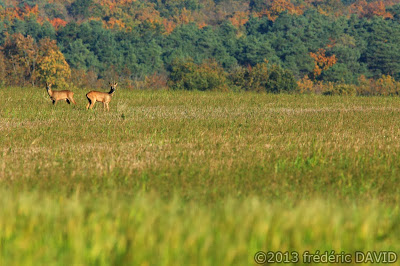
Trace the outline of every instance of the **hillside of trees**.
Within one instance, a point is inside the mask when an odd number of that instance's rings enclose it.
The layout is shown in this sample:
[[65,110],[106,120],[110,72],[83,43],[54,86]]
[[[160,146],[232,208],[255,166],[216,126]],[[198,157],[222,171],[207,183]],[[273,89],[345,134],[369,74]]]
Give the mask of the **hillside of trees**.
[[47,80],[62,85],[69,83],[79,87],[99,87],[106,81],[113,79],[120,80],[126,88],[164,87],[207,90],[212,89],[228,89],[265,90],[273,92],[288,91],[361,94],[398,94],[400,86],[400,5],[397,0],[372,1],[358,0],[121,0],[56,0],[44,1],[0,0],[0,77],[1,85],[38,86]]

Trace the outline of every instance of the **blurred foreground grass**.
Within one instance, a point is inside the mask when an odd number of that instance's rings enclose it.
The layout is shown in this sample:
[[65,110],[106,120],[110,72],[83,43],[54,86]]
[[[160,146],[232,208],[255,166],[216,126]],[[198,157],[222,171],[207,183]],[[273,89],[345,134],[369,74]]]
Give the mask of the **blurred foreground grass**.
[[14,194],[1,190],[0,229],[1,248],[0,252],[2,265],[248,265],[254,265],[253,257],[257,250],[272,250],[279,251],[295,250],[301,254],[307,250],[315,254],[316,250],[353,253],[360,250],[399,250],[400,216],[399,210],[381,206],[377,201],[359,205],[344,206],[321,200],[301,201],[291,208],[250,197],[242,200],[229,198],[211,206],[206,206],[193,202],[184,202],[176,196],[165,202],[155,194],[139,194],[131,198],[121,199],[117,193],[107,196],[94,197],[77,193],[69,198],[58,197],[54,195],[41,195],[37,192]]
[[400,251],[399,181],[400,165],[400,102],[398,98],[324,97],[320,96],[182,92],[137,92],[118,90],[110,105],[111,112],[104,112],[98,102],[94,111],[85,110],[85,91],[75,91],[76,108],[60,101],[54,108],[43,89],[21,88],[0,89],[0,217],[0,265],[254,265],[253,256],[257,250],[331,251],[382,250]]

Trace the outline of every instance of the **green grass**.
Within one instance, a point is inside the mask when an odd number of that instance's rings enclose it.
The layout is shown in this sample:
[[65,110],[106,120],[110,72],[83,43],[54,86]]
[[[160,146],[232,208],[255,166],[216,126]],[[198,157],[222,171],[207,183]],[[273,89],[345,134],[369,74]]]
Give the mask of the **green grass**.
[[85,91],[75,91],[76,107],[60,101],[54,108],[44,89],[22,88],[5,88],[0,90],[0,265],[254,265],[253,256],[258,251],[324,251],[347,252],[377,250],[400,250],[400,118],[400,99],[385,97],[330,97],[303,95],[275,95],[248,93],[211,93],[168,91],[127,91],[119,88],[110,104],[111,112],[104,112],[101,103],[97,103],[94,111],[86,111]]

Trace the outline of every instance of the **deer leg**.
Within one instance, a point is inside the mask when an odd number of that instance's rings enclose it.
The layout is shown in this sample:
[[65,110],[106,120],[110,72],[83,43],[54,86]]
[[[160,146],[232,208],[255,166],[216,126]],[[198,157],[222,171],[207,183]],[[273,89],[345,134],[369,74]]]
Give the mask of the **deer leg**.
[[73,98],[72,96],[70,99],[70,101],[76,105],[76,102]]
[[88,109],[91,103],[90,97],[89,99],[87,96],[88,103],[86,107],[86,109]]
[[106,103],[107,109],[109,112],[109,103]]
[[95,103],[96,102],[92,100],[90,105],[90,109],[93,109]]
[[69,105],[70,104],[70,100],[68,99],[66,99],[66,101]]

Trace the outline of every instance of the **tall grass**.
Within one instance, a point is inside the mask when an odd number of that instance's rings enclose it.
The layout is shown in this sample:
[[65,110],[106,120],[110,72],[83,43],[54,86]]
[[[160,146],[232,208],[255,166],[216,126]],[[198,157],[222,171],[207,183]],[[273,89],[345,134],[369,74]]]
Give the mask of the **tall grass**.
[[23,192],[17,196],[3,190],[0,202],[1,206],[0,215],[8,218],[0,220],[1,257],[3,265],[156,265],[252,265],[255,252],[259,250],[270,250],[279,251],[295,250],[301,254],[307,250],[313,252],[317,250],[353,253],[358,250],[399,250],[400,246],[398,241],[400,216],[399,211],[381,206],[376,202],[354,206],[344,206],[324,201],[301,201],[292,207],[286,207],[251,197],[241,200],[229,198],[218,204],[206,206],[193,202],[187,203],[176,197],[164,202],[156,194],[140,194],[123,200],[115,193],[108,196],[94,197],[77,194],[69,198]]
[[118,265],[122,264],[139,265],[252,265],[255,252],[259,250],[302,251],[330,250],[352,252],[356,250],[400,250],[399,215],[400,127],[400,100],[388,97],[328,97],[308,95],[275,95],[248,93],[208,93],[169,91],[134,91],[118,90],[110,105],[111,112],[104,112],[98,102],[94,111],[86,111],[85,91],[75,91],[76,107],[60,102],[54,107],[43,89],[23,88],[0,89],[1,108],[0,114],[0,264],[9,265]]

